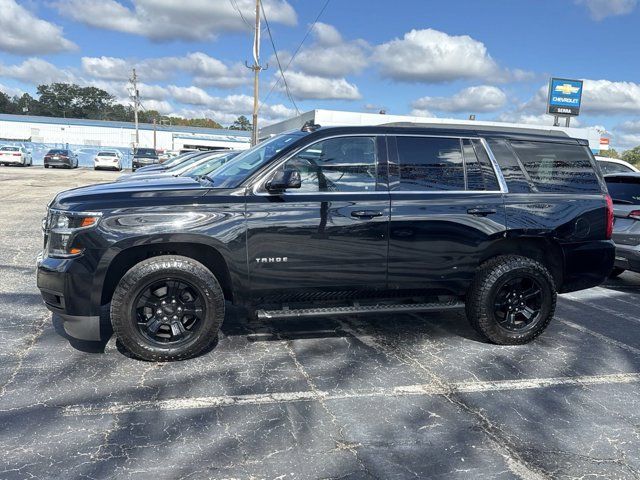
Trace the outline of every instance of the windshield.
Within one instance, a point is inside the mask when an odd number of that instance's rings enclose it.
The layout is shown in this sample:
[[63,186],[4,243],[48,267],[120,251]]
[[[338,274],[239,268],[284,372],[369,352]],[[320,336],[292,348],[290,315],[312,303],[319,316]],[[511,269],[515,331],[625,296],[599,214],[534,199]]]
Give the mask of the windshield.
[[216,188],[234,188],[240,185],[243,181],[273,158],[279,152],[308,134],[300,131],[277,136],[265,141],[242,153],[208,176]]
[[200,153],[185,160],[179,162],[175,165],[165,170],[167,172],[174,174],[178,174],[183,172],[185,168],[196,163],[196,162],[200,161],[204,158],[209,156],[211,154],[205,153]]
[[203,164],[195,166],[182,175],[196,178],[194,177],[202,177],[207,175],[216,170],[233,158],[239,155],[240,152],[232,152],[205,162]]
[[183,154],[182,154],[167,160],[162,164],[166,169],[168,169],[177,165],[184,161],[185,161],[193,156],[198,154],[200,152],[191,152]]
[[138,148],[140,149],[136,149],[134,155],[140,157],[156,157],[157,155],[155,150],[154,149],[142,148]]

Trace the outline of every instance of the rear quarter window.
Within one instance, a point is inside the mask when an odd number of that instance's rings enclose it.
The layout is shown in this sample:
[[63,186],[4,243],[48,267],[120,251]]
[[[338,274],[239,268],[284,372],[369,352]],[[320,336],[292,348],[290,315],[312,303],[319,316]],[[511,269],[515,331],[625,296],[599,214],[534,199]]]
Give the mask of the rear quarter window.
[[587,147],[576,144],[570,144],[524,141],[510,141],[511,145],[527,174],[532,184],[539,193],[580,193],[589,194],[602,192],[601,185],[591,160],[591,156]]

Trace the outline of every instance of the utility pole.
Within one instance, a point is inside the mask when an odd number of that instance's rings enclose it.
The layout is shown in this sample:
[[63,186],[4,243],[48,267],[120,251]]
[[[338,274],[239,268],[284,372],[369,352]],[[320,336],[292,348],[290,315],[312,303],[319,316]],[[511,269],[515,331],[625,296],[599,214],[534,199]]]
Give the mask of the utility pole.
[[155,116],[153,119],[153,146],[154,150],[156,150],[157,138],[157,131],[156,133],[157,127],[157,119]]
[[137,75],[134,67],[130,81],[132,84],[133,91],[131,97],[134,103],[134,108],[135,130],[135,147],[137,148],[139,145],[139,118],[138,116],[140,103],[139,96],[139,91],[137,85]]
[[258,143],[258,121],[259,99],[259,75],[261,71],[267,69],[268,65],[263,68],[260,64],[260,0],[256,0],[255,27],[253,53],[254,59],[254,63],[251,67],[245,62],[246,66],[254,72],[254,99],[252,125],[252,147]]

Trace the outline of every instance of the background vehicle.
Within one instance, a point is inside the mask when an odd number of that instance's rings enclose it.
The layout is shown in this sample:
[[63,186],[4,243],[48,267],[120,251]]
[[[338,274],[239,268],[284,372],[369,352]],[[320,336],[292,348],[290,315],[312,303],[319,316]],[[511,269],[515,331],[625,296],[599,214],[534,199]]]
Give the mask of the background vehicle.
[[612,277],[617,277],[626,270],[640,272],[640,173],[625,173],[621,174],[609,175],[605,177],[609,192],[613,200],[615,220],[613,238],[616,245],[616,251],[615,266],[611,274]]
[[103,169],[122,170],[122,155],[119,151],[115,150],[109,150],[107,151],[101,151],[97,153],[94,159],[94,169],[96,170]]
[[199,164],[212,158],[215,158],[224,154],[224,152],[202,152],[189,158],[168,169],[160,170],[147,171],[129,175],[123,175],[118,178],[116,182],[121,182],[145,180],[174,176],[178,176],[184,173],[194,166]]
[[13,146],[6,145],[1,147],[0,148],[0,164],[5,165],[31,166],[33,162],[31,154],[25,147]]
[[78,157],[72,150],[68,149],[51,149],[45,154],[44,159],[44,168],[54,167],[75,168],[79,167],[78,166]]
[[179,155],[180,153],[179,151],[175,150],[167,150],[162,152],[158,155],[158,156],[160,163],[163,164],[167,162],[169,160]]
[[634,166],[629,163],[619,159],[610,158],[606,157],[596,156],[596,160],[597,160],[604,175],[619,173],[625,173],[638,172],[639,170]]
[[204,152],[197,151],[193,152],[188,152],[175,157],[165,162],[138,168],[134,173],[137,175],[141,175],[141,174],[154,171],[157,172],[165,170],[174,166],[196,155],[200,155]]
[[45,249],[38,267],[38,284],[47,307],[60,315],[70,336],[87,340],[100,339],[100,310],[109,303],[114,333],[131,353],[147,360],[177,360],[196,355],[212,345],[224,316],[225,300],[247,307],[260,319],[465,308],[470,323],[482,338],[497,344],[523,344],[543,333],[554,315],[557,294],[599,285],[612,271],[615,249],[611,241],[614,209],[587,143],[556,132],[533,133],[525,129],[484,130],[474,126],[387,125],[370,127],[309,128],[276,136],[235,157],[205,177],[172,177],[151,182],[138,181],[103,184],[59,193],[49,206],[45,227]]
[[133,153],[132,166],[132,170],[134,171],[141,167],[155,164],[159,163],[157,152],[152,148],[135,148]]
[[237,156],[242,152],[240,151],[227,151],[227,152],[203,162],[199,162],[192,166],[188,170],[181,174],[181,176],[186,176],[196,178],[206,177],[212,173],[223,165]]

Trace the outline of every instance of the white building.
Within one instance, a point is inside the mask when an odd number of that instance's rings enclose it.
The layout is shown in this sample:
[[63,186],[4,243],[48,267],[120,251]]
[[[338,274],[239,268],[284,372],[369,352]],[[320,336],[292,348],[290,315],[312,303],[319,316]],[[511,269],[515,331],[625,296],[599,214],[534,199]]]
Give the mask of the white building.
[[[588,140],[593,153],[598,153],[601,148],[600,144],[601,132],[594,128],[584,128],[543,126],[526,124],[478,121],[408,116],[325,110],[313,110],[290,119],[264,127],[259,131],[261,139],[280,133],[301,128],[307,121],[311,121],[322,126],[355,126],[378,125],[390,123],[407,122],[424,124],[471,125],[501,127],[515,127],[536,130],[557,130],[566,132],[570,137]],[[550,116],[550,122],[552,122],[552,116]]]
[[[94,147],[131,148],[135,142],[135,127],[133,123],[80,119],[69,119],[20,115],[0,114],[0,141],[27,142],[38,144],[66,145]],[[160,150],[178,150],[184,148],[244,149],[250,148],[250,133],[243,131],[167,125],[139,124],[139,146],[153,148]]]

